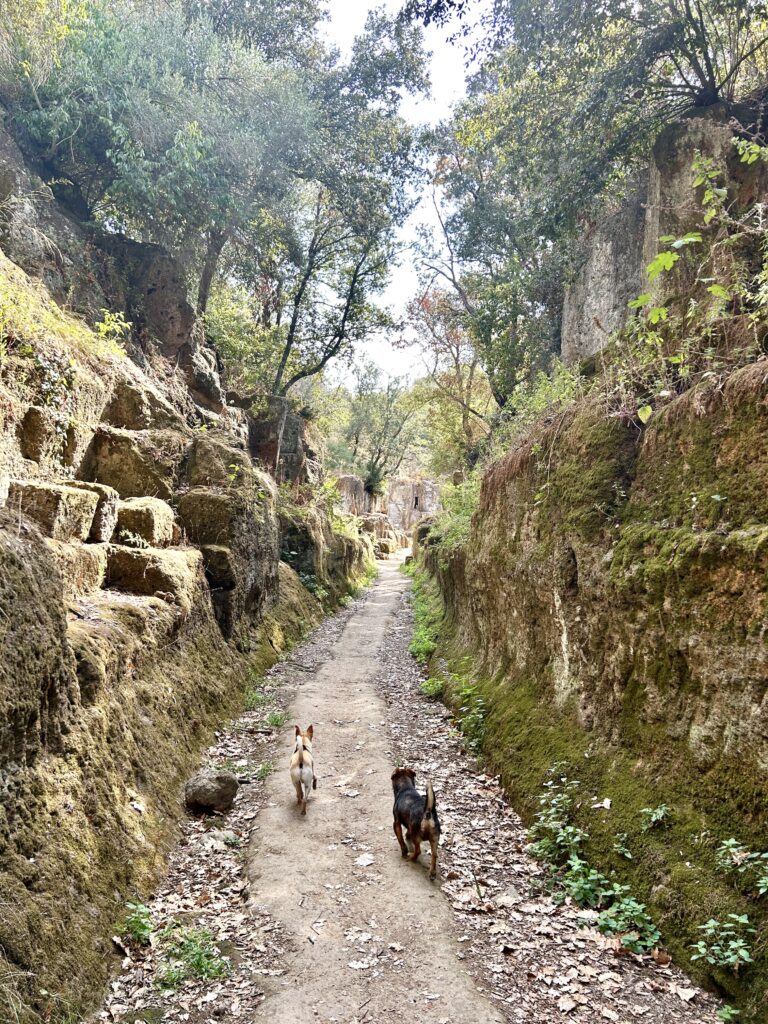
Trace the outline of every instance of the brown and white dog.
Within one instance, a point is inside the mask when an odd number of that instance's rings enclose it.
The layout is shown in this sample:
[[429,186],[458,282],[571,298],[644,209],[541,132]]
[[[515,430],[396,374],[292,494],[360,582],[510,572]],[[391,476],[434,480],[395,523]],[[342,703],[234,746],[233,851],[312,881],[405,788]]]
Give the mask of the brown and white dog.
[[316,788],[317,783],[314,771],[314,765],[312,753],[313,726],[310,724],[304,733],[299,726],[295,726],[295,745],[290,764],[290,771],[291,779],[296,790],[297,800],[302,806],[302,815],[306,814],[307,800],[311,790]]

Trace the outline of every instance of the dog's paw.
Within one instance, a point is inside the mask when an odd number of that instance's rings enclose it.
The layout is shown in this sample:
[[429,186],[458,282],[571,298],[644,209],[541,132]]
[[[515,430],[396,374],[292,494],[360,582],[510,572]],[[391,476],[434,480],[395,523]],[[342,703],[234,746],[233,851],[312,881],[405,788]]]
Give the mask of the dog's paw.
[[430,872],[429,877],[430,881],[434,881],[436,878],[436,872]]

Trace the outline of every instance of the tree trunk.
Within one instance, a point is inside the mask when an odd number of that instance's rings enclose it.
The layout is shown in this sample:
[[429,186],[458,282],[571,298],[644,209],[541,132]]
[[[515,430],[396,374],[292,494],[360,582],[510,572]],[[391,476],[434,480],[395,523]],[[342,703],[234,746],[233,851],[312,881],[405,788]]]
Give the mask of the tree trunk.
[[199,318],[205,314],[210,296],[210,292],[220,256],[229,233],[222,229],[211,227],[208,233],[208,242],[199,283],[196,312]]

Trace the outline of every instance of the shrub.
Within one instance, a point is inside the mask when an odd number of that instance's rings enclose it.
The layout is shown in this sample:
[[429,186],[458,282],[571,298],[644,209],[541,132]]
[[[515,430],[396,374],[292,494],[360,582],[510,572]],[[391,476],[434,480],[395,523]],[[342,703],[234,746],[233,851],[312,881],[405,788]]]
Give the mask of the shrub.
[[701,939],[690,947],[695,951],[691,958],[694,961],[701,959],[714,966],[729,969],[736,974],[742,965],[752,963],[750,948],[747,942],[746,936],[754,933],[756,929],[749,927],[749,919],[747,915],[728,914],[726,921],[710,919],[698,928],[703,934]]
[[430,699],[436,700],[442,697],[444,692],[444,683],[443,679],[431,677],[423,681],[420,685],[421,692]]
[[126,904],[128,912],[121,926],[121,935],[139,945],[148,945],[153,931],[150,911],[148,907],[138,902],[130,902]]
[[157,984],[164,988],[175,988],[188,978],[195,978],[201,980],[212,980],[225,977],[230,973],[231,964],[228,958],[222,955],[211,934],[207,930],[189,927],[182,927],[175,922],[161,934],[163,949],[168,961],[157,977]]

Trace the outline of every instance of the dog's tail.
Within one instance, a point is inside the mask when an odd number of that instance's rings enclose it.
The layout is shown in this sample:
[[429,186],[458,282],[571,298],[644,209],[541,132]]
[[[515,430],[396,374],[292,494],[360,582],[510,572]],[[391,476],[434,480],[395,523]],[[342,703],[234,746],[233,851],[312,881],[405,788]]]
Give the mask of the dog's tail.
[[303,738],[299,733],[296,737],[296,742],[294,752],[298,752],[299,755],[298,762],[299,767],[303,767],[304,763],[303,753],[304,751],[303,742]]
[[436,803],[434,791],[431,782],[427,783],[425,808],[424,813],[424,818],[432,818],[434,814]]

